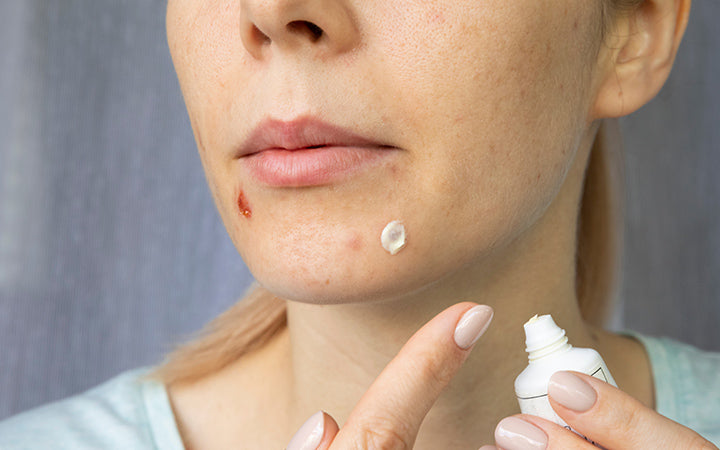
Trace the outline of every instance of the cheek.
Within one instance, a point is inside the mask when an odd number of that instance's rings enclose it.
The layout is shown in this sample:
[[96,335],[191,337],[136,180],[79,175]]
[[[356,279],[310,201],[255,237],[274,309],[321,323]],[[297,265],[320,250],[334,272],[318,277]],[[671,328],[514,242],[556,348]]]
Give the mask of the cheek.
[[[416,23],[406,25],[427,33],[421,41],[428,43],[421,48],[398,44],[395,51],[387,51],[388,68],[413,66],[413,71],[396,70],[384,89],[390,91],[393,86],[406,86],[398,99],[395,120],[405,122],[410,130],[420,130],[411,143],[418,151],[417,166],[424,170],[413,174],[426,196],[442,199],[427,218],[428,223],[437,223],[436,213],[447,218],[432,232],[442,236],[443,229],[453,229],[458,241],[469,240],[481,246],[492,245],[529,226],[551,203],[563,184],[584,129],[589,76],[578,76],[590,62],[587,50],[589,40],[573,32],[575,19],[558,13],[558,7],[548,12],[534,2],[490,2],[477,19],[455,25],[435,28]],[[589,22],[586,9],[576,7],[577,21]]]
[[[217,131],[222,127],[228,116],[228,104],[227,99],[241,93],[240,88],[248,85],[241,75],[245,70],[246,60],[243,56],[245,52],[240,37],[240,28],[237,24],[240,6],[239,2],[219,1],[202,1],[170,0],[168,5],[167,20],[168,41],[173,61],[196,138],[204,143],[206,147],[215,149],[220,144]],[[238,101],[246,104],[245,99],[239,96]]]

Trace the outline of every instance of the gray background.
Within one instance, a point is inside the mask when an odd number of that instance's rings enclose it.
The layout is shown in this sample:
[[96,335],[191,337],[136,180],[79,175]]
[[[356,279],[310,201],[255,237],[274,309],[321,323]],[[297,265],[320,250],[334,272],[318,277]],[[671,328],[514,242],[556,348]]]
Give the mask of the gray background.
[[[164,31],[164,1],[130,0],[0,0],[0,305],[0,417],[84,390],[125,369],[155,363],[168,347],[229,306],[239,297],[251,278],[225,233],[208,192],[166,46]],[[616,326],[675,337],[707,349],[720,350],[720,176],[720,31],[720,1],[695,0],[690,26],[674,71],[665,89],[651,104],[622,122],[627,145],[627,200],[625,272],[620,294],[623,300],[615,318]]]

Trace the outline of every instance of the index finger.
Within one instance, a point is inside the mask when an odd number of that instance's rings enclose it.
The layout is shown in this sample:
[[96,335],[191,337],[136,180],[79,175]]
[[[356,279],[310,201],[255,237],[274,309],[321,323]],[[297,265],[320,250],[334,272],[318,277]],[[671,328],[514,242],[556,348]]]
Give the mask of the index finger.
[[436,316],[411,337],[392,361],[388,364],[361,399],[336,437],[331,448],[411,448],[422,421],[442,391],[458,371],[475,342],[486,330],[494,313],[490,307],[466,302],[451,306]]
[[590,439],[601,444],[605,447],[618,449],[623,448],[710,449],[718,449],[697,433],[657,413],[629,395],[610,385],[589,375],[575,372],[557,372],[551,377],[549,387],[549,399],[553,408],[571,427]]

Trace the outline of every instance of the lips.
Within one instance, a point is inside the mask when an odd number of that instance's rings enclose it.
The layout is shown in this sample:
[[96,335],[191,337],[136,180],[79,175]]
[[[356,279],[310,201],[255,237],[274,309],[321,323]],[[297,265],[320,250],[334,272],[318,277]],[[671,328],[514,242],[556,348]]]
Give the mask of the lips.
[[314,186],[338,182],[362,170],[375,165],[390,156],[395,148],[382,142],[356,134],[340,127],[326,123],[310,117],[305,117],[288,122],[271,119],[261,122],[253,131],[237,152],[237,156],[257,181],[270,186],[287,187]]

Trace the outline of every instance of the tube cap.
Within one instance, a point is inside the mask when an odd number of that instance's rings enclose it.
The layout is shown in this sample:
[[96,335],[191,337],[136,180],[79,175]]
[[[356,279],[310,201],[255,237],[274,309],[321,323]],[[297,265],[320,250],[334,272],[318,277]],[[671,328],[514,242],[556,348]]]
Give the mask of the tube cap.
[[536,315],[524,324],[524,328],[526,337],[526,352],[531,353],[546,347],[556,342],[565,336],[565,331],[556,325],[551,315],[544,315],[540,316]]

